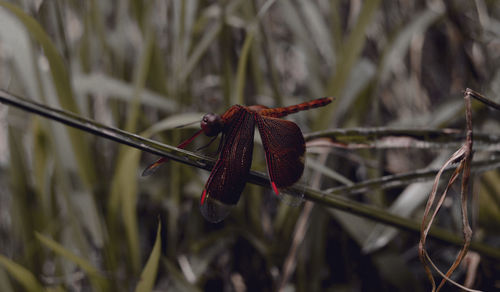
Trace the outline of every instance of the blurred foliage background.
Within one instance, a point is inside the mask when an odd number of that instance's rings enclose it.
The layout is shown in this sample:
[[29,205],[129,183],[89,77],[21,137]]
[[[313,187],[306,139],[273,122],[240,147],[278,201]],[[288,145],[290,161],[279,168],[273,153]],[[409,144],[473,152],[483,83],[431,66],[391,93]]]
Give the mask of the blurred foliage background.
[[[500,94],[500,2],[483,0],[417,1],[341,1],[337,0],[293,1],[235,0],[105,1],[0,1],[0,88],[51,106],[61,108],[109,125],[175,145],[193,133],[197,125],[176,130],[172,127],[199,119],[206,112],[222,113],[232,104],[261,104],[272,107],[290,105],[323,96],[336,96],[334,104],[291,116],[304,133],[326,129],[384,127],[395,129],[465,129],[462,92],[467,86],[499,102]],[[199,196],[209,173],[171,161],[151,177],[140,178],[142,169],[157,158],[130,148],[0,104],[0,291],[59,291],[269,291],[426,291],[430,288],[417,254],[418,233],[404,231],[317,204],[295,207],[280,202],[272,196],[270,189],[248,184],[241,199],[228,218],[219,224],[206,223],[198,211]],[[451,143],[430,147],[388,147],[348,150],[340,148],[310,147],[306,168],[312,169],[303,182],[320,189],[359,182],[387,175],[439,167],[458,144]],[[500,248],[500,173],[497,167],[474,176],[472,215],[475,240]],[[419,221],[432,184],[432,177],[387,189],[372,189],[347,197]],[[470,251],[468,261],[452,276],[456,281],[489,291],[500,289],[500,261]],[[500,135],[500,114],[476,102],[473,115],[474,131]],[[437,224],[460,235],[461,222],[458,196],[450,196],[440,214]],[[452,262],[458,247],[430,240],[428,247],[432,257],[444,269]],[[265,160],[261,145],[257,140],[252,169],[265,171]],[[475,158],[494,158],[499,146],[477,150]],[[206,144],[209,139],[200,137],[191,150]],[[214,156],[217,144],[202,152]]]

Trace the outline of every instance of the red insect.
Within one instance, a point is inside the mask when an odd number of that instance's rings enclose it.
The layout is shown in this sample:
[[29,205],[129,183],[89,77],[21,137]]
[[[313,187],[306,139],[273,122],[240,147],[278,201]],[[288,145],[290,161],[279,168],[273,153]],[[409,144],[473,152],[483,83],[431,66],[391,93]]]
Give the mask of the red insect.
[[[293,121],[278,119],[296,112],[324,106],[332,102],[333,98],[325,97],[296,105],[279,108],[270,108],[260,105],[247,106],[235,105],[231,107],[221,116],[211,113],[205,115],[201,122],[201,129],[188,139],[180,144],[177,148],[184,148],[201,133],[214,138],[222,133],[219,157],[204,188],[200,202],[200,211],[208,221],[216,223],[224,219],[229,213],[231,207],[237,204],[246,182],[252,160],[254,133],[254,126],[257,124],[265,152],[267,167],[273,191],[278,195],[279,189],[289,187],[299,180],[302,175],[304,168],[305,141],[299,128]],[[149,166],[144,170],[143,175],[150,175],[161,163],[166,162],[169,158],[161,158]]]

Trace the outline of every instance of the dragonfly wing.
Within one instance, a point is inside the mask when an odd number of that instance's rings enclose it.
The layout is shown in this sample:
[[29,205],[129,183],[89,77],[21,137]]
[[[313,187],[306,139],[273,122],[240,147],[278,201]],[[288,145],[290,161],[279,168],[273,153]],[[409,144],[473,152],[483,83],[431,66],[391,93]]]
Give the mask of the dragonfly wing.
[[218,159],[205,186],[200,202],[200,209],[202,214],[208,221],[216,223],[224,219],[229,213],[231,207],[236,205],[244,188],[251,165],[252,159],[254,132],[255,121],[253,115],[249,113],[246,109],[240,106],[234,106],[229,110],[233,110],[232,115],[224,122],[225,126],[223,133],[222,148]]
[[262,141],[266,156],[266,160],[268,172],[274,192],[279,195],[278,188],[285,188],[292,185],[298,181],[302,175],[304,168],[305,154],[305,142],[300,128],[293,122],[276,118],[264,116],[256,113],[254,114]]

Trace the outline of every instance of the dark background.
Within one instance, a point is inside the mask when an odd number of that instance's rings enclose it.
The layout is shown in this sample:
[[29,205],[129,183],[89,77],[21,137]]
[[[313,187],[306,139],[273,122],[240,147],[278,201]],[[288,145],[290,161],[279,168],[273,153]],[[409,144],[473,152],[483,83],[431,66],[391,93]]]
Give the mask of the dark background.
[[[174,0],[170,1],[12,1],[20,13],[16,15],[13,8],[0,7],[0,88],[58,108],[63,108],[106,124],[174,145],[191,135],[198,125],[177,129],[172,128],[198,119],[206,112],[222,113],[232,104],[261,104],[271,107],[290,105],[323,96],[337,97],[331,105],[290,116],[307,133],[316,130],[358,127],[465,129],[463,91],[467,86],[499,102],[500,90],[500,5],[498,1],[260,1],[218,1]],[[269,188],[247,184],[241,199],[226,220],[218,224],[207,223],[199,213],[198,200],[209,172],[170,161],[151,177],[141,178],[142,169],[157,158],[83,132],[69,131],[64,126],[0,104],[0,291],[17,291],[37,284],[60,291],[134,290],[156,239],[157,226],[161,222],[161,254],[157,270],[148,273],[153,277],[155,291],[274,291],[280,288],[290,291],[427,291],[431,288],[417,255],[419,234],[395,229],[317,204],[307,213],[310,203],[295,208],[275,199]],[[458,144],[434,147],[386,149],[377,146],[356,150],[309,147],[304,183],[321,189],[429,167],[438,169]],[[475,240],[499,248],[500,174],[497,167],[474,176],[471,218]],[[433,181],[429,179],[389,189],[374,189],[347,197],[419,221]],[[458,283],[471,282],[474,288],[489,291],[499,290],[500,262],[471,251],[465,264],[452,275]],[[461,236],[459,188],[457,184],[445,202],[436,224]],[[474,131],[496,135],[500,132],[500,114],[476,102],[473,108]],[[455,246],[430,240],[427,249],[440,268],[446,271],[459,250]],[[265,161],[261,143],[256,141],[252,169],[265,171]],[[475,152],[475,158],[495,157],[499,144]],[[199,138],[189,149],[193,151],[208,142],[208,138]],[[214,157],[217,144],[200,153]],[[311,165],[324,165],[326,170],[311,169]],[[298,246],[292,241],[297,231]],[[84,269],[86,263],[96,272]]]

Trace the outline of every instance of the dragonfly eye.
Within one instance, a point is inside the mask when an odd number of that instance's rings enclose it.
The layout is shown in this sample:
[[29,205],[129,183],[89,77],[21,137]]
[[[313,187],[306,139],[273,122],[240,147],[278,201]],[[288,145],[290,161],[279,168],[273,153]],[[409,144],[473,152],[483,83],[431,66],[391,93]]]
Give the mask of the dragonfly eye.
[[215,114],[213,113],[209,113],[204,116],[200,124],[205,134],[206,135],[210,137],[218,135],[222,130],[223,126],[223,123],[221,118],[220,115]]

